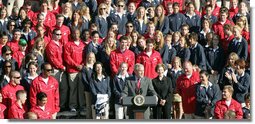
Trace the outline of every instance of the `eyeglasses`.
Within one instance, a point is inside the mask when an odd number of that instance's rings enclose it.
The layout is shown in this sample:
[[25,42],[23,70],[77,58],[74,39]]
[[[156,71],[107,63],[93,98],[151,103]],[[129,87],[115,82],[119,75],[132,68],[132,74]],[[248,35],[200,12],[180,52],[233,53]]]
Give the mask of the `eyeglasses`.
[[14,25],[9,25],[12,26],[16,26]]
[[124,5],[118,5],[118,7],[124,7]]
[[56,34],[54,35],[60,36],[63,34]]
[[22,77],[18,76],[20,77],[13,77],[16,79],[20,79]]
[[53,70],[51,69],[45,69],[45,71],[50,72]]

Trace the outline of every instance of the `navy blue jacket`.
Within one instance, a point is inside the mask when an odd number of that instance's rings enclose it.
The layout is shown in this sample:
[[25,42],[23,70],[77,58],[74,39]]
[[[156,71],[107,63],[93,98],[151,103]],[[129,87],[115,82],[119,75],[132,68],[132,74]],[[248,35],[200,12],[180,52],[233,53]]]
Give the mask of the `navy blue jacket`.
[[159,49],[158,52],[160,53],[162,60],[164,64],[167,64],[168,58],[168,49],[169,49],[167,45],[165,44],[164,43],[163,48]]
[[225,85],[232,85],[232,82],[227,79],[229,78],[226,78],[225,73],[227,72],[232,73],[230,72],[234,73],[234,71],[231,67],[227,66],[225,66],[220,74],[218,83],[221,90],[222,91]]
[[196,83],[196,104],[195,115],[201,116],[205,116],[205,114],[204,112],[206,107],[209,106],[212,108],[211,110],[211,114],[213,117],[214,112],[214,108],[217,101],[221,99],[221,92],[219,86],[217,84],[209,83],[209,85],[207,91],[205,87],[200,84],[202,83],[198,83],[197,85]]
[[115,75],[113,81],[113,90],[115,101],[114,103],[117,104],[122,104],[120,100],[121,96],[122,98],[121,94],[126,84],[126,81],[124,80],[120,77],[117,76],[119,75]]
[[165,35],[169,33],[169,20],[167,16],[166,16],[163,21],[162,24],[159,24],[159,22],[156,26],[155,24],[156,28],[154,29],[159,30]]
[[190,58],[191,53],[189,48],[185,48],[177,50],[177,55],[175,55],[181,58],[181,62],[188,61]]
[[74,3],[72,3],[72,9],[73,11],[80,10],[81,10],[82,7],[87,5],[83,2],[79,3],[78,1],[78,5],[77,3],[76,7]]
[[86,56],[89,52],[93,52],[96,56],[97,57],[99,56],[97,55],[99,50],[101,47],[102,46],[98,44],[97,46],[94,46],[92,42],[94,41],[91,41],[86,47],[86,49],[84,49],[86,54]]
[[135,28],[138,33],[142,35],[146,33],[147,27],[147,25],[143,22],[142,26],[141,28],[140,23],[136,18],[133,23]]
[[189,29],[190,32],[194,32],[199,33],[201,26],[201,20],[200,16],[196,14],[190,18],[190,17],[185,14],[186,20],[186,24],[188,24],[190,28]]
[[237,41],[239,42],[235,45],[235,38],[229,43],[228,50],[228,54],[232,53],[230,52],[236,52],[234,53],[238,54],[239,58],[242,59],[246,60],[248,56],[248,44],[246,40],[244,40],[246,39],[242,37],[241,42]]
[[97,6],[97,0],[84,0],[84,3],[87,4],[85,5],[89,7],[90,12],[90,15],[93,15],[92,16],[92,19],[96,16],[93,16],[94,15],[96,15],[93,13],[97,13],[97,8],[98,4]]
[[28,42],[29,42],[37,36],[35,35],[37,35],[35,31],[31,30],[32,31],[28,32],[28,37],[26,38],[24,34],[23,35],[22,33],[20,38],[23,39],[24,39]]
[[111,67],[109,66],[110,64],[110,55],[107,55],[106,50],[105,52],[105,48],[100,48],[98,53],[98,57],[97,58],[99,59],[96,59],[102,63],[106,73],[109,75],[111,75],[112,71],[111,73]]
[[85,92],[86,91],[90,92],[90,82],[89,82],[92,76],[93,69],[91,68],[83,67],[82,71],[81,69],[82,75],[82,82],[84,85]]
[[225,61],[224,62],[225,58],[224,60],[225,55],[224,54],[224,50],[220,47],[214,51],[212,47],[208,48],[210,49],[205,49],[205,53],[206,59],[207,60],[206,65],[208,70],[215,70],[219,72],[221,72],[222,68],[224,67]]
[[105,19],[102,17],[96,16],[95,18],[95,22],[98,27],[99,35],[101,38],[105,38],[107,36],[108,28],[108,23],[107,19]]
[[110,15],[107,19],[108,21],[108,27],[110,27],[114,22],[118,24],[118,30],[119,32],[117,33],[124,35],[126,34],[126,23],[128,22],[127,15],[128,14],[123,14],[122,17],[118,17],[120,16],[115,13],[111,14]]
[[102,79],[102,81],[100,81],[100,80],[91,78],[90,82],[90,86],[92,95],[92,104],[95,104],[97,99],[97,94],[108,94],[108,98],[110,99],[111,95],[110,80],[110,77],[106,76],[106,77]]
[[173,46],[170,50],[168,47],[168,54],[167,61],[165,61],[169,64],[171,64],[173,59],[177,54],[177,52],[175,48]]
[[127,13],[127,18],[129,22],[133,22],[135,19],[137,15],[135,11],[133,14],[129,13]]
[[206,59],[204,51],[204,49],[198,42],[197,45],[195,48],[190,48],[191,55],[190,56],[190,60],[193,65],[197,65],[200,69],[205,70],[206,70]]
[[241,78],[237,79],[238,81],[238,83],[234,83],[233,81],[234,94],[233,92],[233,98],[239,102],[240,103],[245,103],[244,97],[246,96],[244,95],[248,93],[248,90],[250,86],[250,82],[251,78],[250,80],[250,75],[246,73],[245,73],[243,77],[239,77]]
[[186,18],[182,13],[178,13],[174,14],[175,13],[171,14],[168,18],[169,18],[169,31],[170,33],[178,31],[180,31],[182,25],[186,23]]

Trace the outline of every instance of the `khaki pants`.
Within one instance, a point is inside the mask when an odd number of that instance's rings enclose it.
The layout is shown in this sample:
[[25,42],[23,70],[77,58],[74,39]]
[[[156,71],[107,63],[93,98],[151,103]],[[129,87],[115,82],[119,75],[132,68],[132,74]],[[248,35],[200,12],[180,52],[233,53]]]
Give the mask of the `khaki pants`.
[[114,108],[115,106],[115,119],[124,119],[124,116],[127,120],[127,107],[122,105],[116,104],[115,104]]
[[12,12],[13,6],[14,8],[14,4],[16,1],[16,5],[19,9],[20,8],[23,6],[24,2],[24,0],[8,0],[7,3],[7,12],[8,16],[10,16]]

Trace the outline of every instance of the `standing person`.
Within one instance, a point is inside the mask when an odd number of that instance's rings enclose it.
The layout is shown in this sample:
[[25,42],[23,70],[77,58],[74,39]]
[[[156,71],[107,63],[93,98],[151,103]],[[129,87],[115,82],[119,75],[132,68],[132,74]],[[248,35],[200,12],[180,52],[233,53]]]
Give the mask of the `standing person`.
[[82,80],[81,73],[80,73],[82,69],[84,64],[84,60],[83,59],[85,56],[83,51],[85,47],[85,44],[81,41],[80,36],[80,31],[81,30],[77,29],[73,31],[73,40],[65,44],[64,49],[64,62],[66,63],[66,67],[68,76],[69,92],[69,102],[68,106],[71,111],[74,112],[75,112],[77,108],[81,111],[82,111],[85,109],[85,105],[84,86],[81,81]]
[[117,5],[116,12],[112,14],[109,15],[108,19],[107,19],[109,23],[108,22],[109,27],[108,25],[109,28],[112,24],[113,23],[117,23],[118,25],[119,32],[117,33],[124,35],[126,34],[126,29],[125,24],[128,22],[127,15],[125,12],[126,11],[125,8],[125,1],[123,0],[118,0]]
[[179,12],[180,6],[180,4],[176,2],[174,3],[173,4],[173,14],[172,14],[168,17],[169,19],[169,33],[174,33],[172,32],[180,31],[182,25],[186,23],[186,19],[184,15],[183,14]]
[[40,92],[44,92],[46,93],[48,97],[48,101],[46,105],[46,106],[52,110],[53,115],[53,119],[56,119],[57,111],[58,113],[60,109],[59,106],[59,84],[57,80],[52,76],[51,75],[52,69],[53,71],[51,64],[47,63],[44,63],[42,66],[41,71],[42,69],[42,73],[32,81],[30,88],[30,99],[31,107],[37,106],[36,105],[36,94]]
[[91,36],[92,38],[89,44],[87,45],[85,50],[84,51],[86,55],[91,52],[93,52],[96,56],[97,59],[98,57],[98,52],[101,47],[101,44],[99,36],[100,36],[98,31],[93,31],[92,33],[91,31]]
[[110,79],[110,78],[104,71],[103,64],[99,62],[96,62],[93,67],[93,70],[92,77],[90,80],[90,85],[92,96],[92,115],[93,119],[109,119],[109,100],[111,96]]
[[217,101],[220,100],[221,96],[221,92],[219,87],[218,84],[214,83],[212,83],[207,79],[209,79],[209,75],[207,71],[203,70],[201,71],[200,72],[200,78],[201,82],[196,85],[196,109],[194,114],[196,119],[212,119],[212,118],[214,114],[214,108]]
[[165,13],[163,5],[158,5],[155,9],[155,16],[153,22],[154,20],[154,24],[156,25],[155,29],[156,27],[156,30],[160,30],[165,36],[169,31],[169,20],[167,16],[165,16]]
[[177,55],[175,55],[181,58],[181,62],[188,61],[190,58],[191,53],[189,48],[187,44],[186,38],[184,37],[180,37],[179,44],[177,47]]
[[168,75],[171,79],[172,80],[173,96],[173,108],[172,106],[173,112],[173,119],[182,119],[183,113],[182,102],[180,94],[177,93],[176,86],[177,81],[178,77],[184,73],[181,65],[181,58],[180,58],[176,56],[176,58],[175,56],[172,62],[172,68],[170,69],[168,69]]
[[245,98],[245,106],[242,108],[243,112],[243,119],[251,119],[251,106],[250,101],[251,103],[250,94],[248,93],[246,94],[244,100]]
[[53,114],[51,110],[51,109],[46,106],[48,100],[47,98],[47,94],[43,92],[40,92],[36,94],[36,98],[37,102],[36,106],[35,106],[32,108],[31,108],[30,112],[34,112],[36,115],[38,120],[39,119],[51,119],[53,118],[52,115]]
[[190,32],[194,32],[199,33],[199,31],[201,27],[201,20],[200,15],[196,14],[195,11],[195,4],[194,6],[193,2],[189,2],[187,5],[188,9],[187,7],[187,11],[185,15],[186,19],[186,24],[188,24],[190,28],[190,30],[189,28]]
[[86,57],[85,64],[82,70],[82,81],[84,85],[85,98],[86,106],[86,119],[92,119],[92,109],[91,105],[92,103],[91,98],[92,100],[90,85],[91,82],[90,81],[91,76],[92,78],[93,66],[96,61],[95,53],[91,52],[86,55]]
[[190,60],[193,65],[198,67],[198,68],[202,70],[206,70],[206,59],[204,51],[204,49],[198,42],[198,35],[196,33],[192,32],[189,36],[190,50],[191,54],[190,56]]
[[15,95],[18,90],[24,90],[23,86],[20,85],[20,83],[21,77],[19,72],[17,71],[12,71],[10,75],[10,81],[7,85],[3,87],[1,92],[3,97],[3,104],[7,107],[7,111],[9,110],[11,106],[15,103],[16,99]]
[[108,23],[107,19],[108,15],[106,9],[107,11],[107,5],[105,3],[101,3],[98,8],[98,12],[97,15],[99,15],[95,17],[95,23],[98,25],[100,37],[103,38],[105,38],[107,36],[108,28]]
[[15,94],[17,101],[16,99],[15,103],[12,104],[8,112],[8,119],[24,119],[25,115],[27,111],[27,109],[25,105],[27,98],[27,94],[25,90],[18,90]]
[[235,38],[229,43],[228,48],[228,54],[232,53],[230,52],[235,52],[239,57],[240,58],[244,59],[245,61],[248,57],[248,44],[246,39],[244,38],[243,37],[241,33],[242,30],[241,29],[239,26],[234,26],[233,29],[233,33]]
[[110,64],[112,72],[112,76],[113,76],[117,74],[119,65],[123,62],[129,63],[128,64],[128,73],[131,74],[133,73],[133,68],[135,63],[134,59],[135,61],[135,56],[133,52],[132,51],[127,49],[128,39],[128,37],[126,36],[122,36],[119,41],[120,41],[120,43],[119,48],[118,48],[110,53]]
[[137,15],[135,19],[133,20],[134,26],[136,30],[137,32],[138,30],[138,33],[142,35],[146,33],[148,19],[147,18],[146,11],[144,7],[142,6],[140,6],[137,10]]
[[224,118],[224,114],[229,110],[233,110],[234,111],[236,116],[235,115],[235,119],[242,119],[243,117],[243,113],[242,109],[241,104],[237,102],[237,101],[232,98],[232,95],[234,91],[233,87],[230,85],[225,85],[222,94],[222,99],[216,102],[215,108],[214,111],[214,117],[217,119],[222,119]]
[[162,63],[162,59],[160,55],[160,53],[155,50],[154,49],[154,43],[155,43],[154,39],[147,39],[146,44],[146,48],[143,52],[138,55],[136,59],[136,63],[140,63],[144,65],[144,76],[148,77],[148,78],[152,79],[156,77],[157,77],[157,72],[156,74],[155,68],[157,64]]
[[3,68],[0,78],[0,90],[6,85],[9,83],[10,79],[10,75],[12,70],[13,70],[11,61],[8,60],[2,63],[3,64]]
[[233,98],[242,105],[243,108],[245,105],[245,95],[247,94],[250,87],[250,75],[246,72],[245,71],[246,63],[245,65],[245,60],[241,59],[237,59],[239,60],[235,61],[235,69],[236,73],[226,73],[226,76],[229,81],[232,85],[234,90],[233,94]]
[[224,29],[223,30],[224,25],[228,24],[233,25],[235,24],[231,21],[227,19],[228,15],[228,10],[225,8],[224,8],[220,10],[219,18],[217,22],[212,25],[212,29],[215,33],[215,34],[219,35],[221,41],[222,40],[223,40],[225,36]]
[[132,75],[128,74],[127,69],[128,71],[128,64],[124,62],[122,63],[120,64],[122,65],[120,65],[118,74],[116,75],[115,76],[113,80],[113,86],[114,86],[113,90],[115,101],[115,106],[114,104],[115,110],[115,118],[118,119],[124,119],[125,116],[125,119],[128,119],[127,115],[126,111],[127,113],[127,108],[126,106],[122,106],[121,104],[122,98],[121,94],[126,84],[126,79]]
[[1,92],[0,94],[0,119],[5,119],[6,118],[5,115],[6,106],[2,103],[3,101],[3,97]]
[[9,43],[8,41],[6,45],[10,47],[13,53],[16,53],[19,49],[19,45],[18,45],[20,40],[21,34],[21,33],[20,29],[14,29],[13,32],[13,38],[8,40],[10,40]]
[[[134,71],[135,75],[131,77],[128,78],[126,82],[128,84],[126,84],[122,93],[122,97],[131,96],[135,96],[139,94],[145,97],[146,96],[156,96],[157,98],[157,94],[153,87],[151,79],[148,78],[144,76],[144,66],[141,64],[137,63],[134,68]],[[128,107],[127,112],[128,115],[130,119],[135,119],[134,114],[132,111],[132,109],[136,109],[136,107]],[[150,119],[150,107],[147,107],[147,108],[144,113],[144,119]],[[156,103],[158,101],[157,99]]]
[[195,95],[195,88],[196,84],[200,81],[199,77],[199,73],[194,70],[193,71],[192,63],[189,61],[185,61],[183,64],[184,74],[180,75],[177,79],[177,86],[176,88],[178,95],[179,93],[182,98],[182,102],[184,113],[185,120],[186,119],[194,119],[195,108],[196,104]]
[[171,79],[165,76],[164,75],[165,70],[167,69],[164,64],[158,64],[155,69],[158,75],[157,77],[152,80],[152,83],[155,90],[157,94],[158,100],[158,105],[155,107],[153,107],[153,113],[154,119],[171,119],[171,114],[172,98],[173,92],[172,83]]

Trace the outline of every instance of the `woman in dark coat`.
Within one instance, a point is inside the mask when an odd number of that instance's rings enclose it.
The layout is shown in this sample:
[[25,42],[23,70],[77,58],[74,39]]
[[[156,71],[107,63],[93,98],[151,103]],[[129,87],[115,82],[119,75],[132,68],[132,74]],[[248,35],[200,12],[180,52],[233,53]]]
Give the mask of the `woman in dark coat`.
[[166,69],[167,68],[163,65],[165,64],[158,64],[156,67],[156,71],[158,75],[158,77],[154,78],[152,81],[153,86],[157,94],[158,100],[158,105],[155,107],[153,107],[153,113],[154,119],[170,119],[171,117],[171,112],[172,98],[172,94],[173,92],[171,79],[165,76],[164,77],[164,73]]

